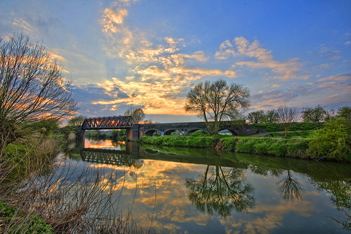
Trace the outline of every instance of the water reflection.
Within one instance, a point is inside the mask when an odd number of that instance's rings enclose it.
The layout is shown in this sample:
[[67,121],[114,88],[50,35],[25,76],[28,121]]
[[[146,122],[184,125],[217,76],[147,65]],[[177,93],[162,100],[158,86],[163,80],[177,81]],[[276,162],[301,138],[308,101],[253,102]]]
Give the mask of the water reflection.
[[188,198],[200,211],[209,213],[212,216],[216,211],[220,216],[225,217],[230,215],[232,210],[240,211],[244,211],[254,206],[254,195],[253,197],[254,188],[246,179],[242,169],[228,168],[223,168],[220,166],[212,166],[208,165],[204,174],[200,175],[198,179],[188,178],[186,180],[186,186],[188,190]]
[[278,186],[284,200],[285,199],[287,201],[298,201],[302,199],[303,197],[304,188],[292,174],[291,170],[287,170],[287,174],[284,178],[277,182],[277,186]]
[[[137,145],[127,144],[117,150],[111,150],[110,143],[106,143],[106,148],[100,141],[98,149],[93,149],[94,142],[90,142],[90,148],[86,148],[80,151],[81,157],[90,168],[106,168],[106,176],[102,174],[102,179],[110,183],[108,191],[117,193],[118,199],[118,205],[111,208],[124,212],[132,210],[131,214],[137,223],[142,227],[149,228],[152,216],[152,225],[151,232],[162,233],[182,232],[197,233],[223,233],[239,232],[243,233],[318,232],[343,232],[343,227],[346,231],[350,224],[351,194],[350,184],[351,172],[351,165],[346,165],[331,163],[317,163],[312,161],[292,160],[284,158],[277,158],[227,153],[220,153],[208,150],[173,148],[148,146],[148,149]],[[113,178],[108,176],[110,171],[115,171]]]

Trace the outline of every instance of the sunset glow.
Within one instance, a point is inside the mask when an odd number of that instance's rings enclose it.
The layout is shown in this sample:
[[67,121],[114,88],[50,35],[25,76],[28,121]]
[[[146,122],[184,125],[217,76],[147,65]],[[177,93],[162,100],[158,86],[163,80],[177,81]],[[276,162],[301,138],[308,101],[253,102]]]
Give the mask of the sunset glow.
[[51,58],[56,60],[61,68],[66,79],[72,80],[73,86],[72,91],[79,107],[79,114],[88,117],[122,115],[129,107],[142,108],[146,115],[145,119],[159,122],[198,121],[197,117],[184,112],[185,96],[192,86],[206,80],[212,81],[220,79],[241,84],[249,88],[251,92],[251,108],[247,111],[272,109],[282,105],[294,106],[298,108],[311,107],[321,104],[328,109],[351,105],[351,2],[346,0],[332,1],[215,1],[147,1],[143,0],[97,1],[51,1],[31,0],[25,1],[0,1],[0,25],[1,37],[6,40],[14,33],[25,33],[34,41],[43,42],[47,47]]

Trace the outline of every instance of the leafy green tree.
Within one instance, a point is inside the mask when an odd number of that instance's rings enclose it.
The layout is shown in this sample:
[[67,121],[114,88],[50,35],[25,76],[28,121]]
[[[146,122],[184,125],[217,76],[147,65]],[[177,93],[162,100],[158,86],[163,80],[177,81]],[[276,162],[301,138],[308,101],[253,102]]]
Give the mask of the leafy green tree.
[[137,123],[143,120],[145,117],[144,111],[140,108],[136,108],[135,110],[132,106],[132,108],[129,108],[124,114],[124,116],[132,116]]
[[344,159],[351,160],[351,121],[344,118],[338,117],[340,118],[335,118],[324,124],[324,128],[314,131],[314,139],[310,141],[309,146],[307,153],[314,157],[321,158],[326,158],[324,157],[341,160]]
[[257,111],[249,113],[248,116],[248,120],[252,123],[254,124],[261,123],[265,122],[265,115],[263,110],[259,111]]
[[279,116],[277,112],[275,111],[277,110],[270,110],[266,112],[265,115],[265,122],[268,123],[274,123],[278,122]]
[[302,112],[302,117],[304,122],[320,122],[325,121],[328,115],[328,112],[320,105],[318,105],[314,108],[305,108]]
[[73,118],[68,121],[68,126],[81,126],[83,123],[85,119],[85,117],[80,115],[80,116],[73,117]]
[[235,83],[228,85],[226,81],[222,80],[218,80],[213,83],[207,81],[204,83],[200,83],[196,85],[188,92],[186,101],[185,110],[198,114],[198,117],[203,118],[207,124],[212,120],[214,124],[213,131],[216,134],[219,130],[220,122],[224,120],[232,120],[237,118],[240,109],[246,109],[249,105],[249,100],[250,92],[247,88]]
[[337,113],[337,117],[342,117],[348,120],[349,121],[351,121],[351,107],[349,107],[345,106],[345,107],[340,108]]

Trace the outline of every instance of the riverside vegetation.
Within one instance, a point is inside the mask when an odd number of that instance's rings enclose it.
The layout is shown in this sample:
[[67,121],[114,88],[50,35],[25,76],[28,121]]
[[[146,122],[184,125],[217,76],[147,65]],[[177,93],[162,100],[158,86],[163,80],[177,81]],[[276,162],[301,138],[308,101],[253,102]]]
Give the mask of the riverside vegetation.
[[[339,110],[338,115],[323,123],[319,122],[284,123],[280,124],[276,123],[258,123],[250,125],[259,132],[267,132],[263,137],[248,136],[244,137],[235,137],[198,131],[187,136],[172,135],[166,136],[146,136],[139,139],[139,143],[148,144],[183,147],[208,148],[213,148],[217,150],[238,152],[239,153],[248,153],[301,158],[324,159],[351,162],[351,121],[348,115],[342,114],[350,107],[344,107]],[[287,124],[290,131],[282,133],[286,128]]]

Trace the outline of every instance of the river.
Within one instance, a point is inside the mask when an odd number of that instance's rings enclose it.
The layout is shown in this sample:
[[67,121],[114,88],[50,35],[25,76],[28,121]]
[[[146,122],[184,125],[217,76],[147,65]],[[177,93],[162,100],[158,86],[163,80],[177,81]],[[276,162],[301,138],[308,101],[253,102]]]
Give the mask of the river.
[[[86,139],[84,148],[72,150],[69,154],[60,154],[56,161],[61,171],[75,171],[75,174],[88,168],[90,172],[85,174],[86,178],[95,171],[99,171],[99,177],[104,184],[102,188],[107,198],[104,211],[99,214],[99,218],[115,216],[128,216],[139,227],[152,233],[320,233],[346,233],[350,232],[351,204],[351,165],[331,162],[320,162],[287,158],[279,158],[246,154],[222,153],[206,149],[176,148],[149,146],[120,142],[102,141],[92,141]],[[79,177],[73,177],[68,180],[72,182]]]

